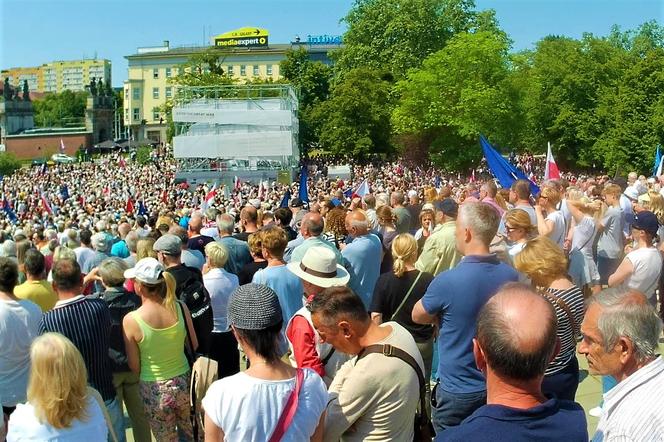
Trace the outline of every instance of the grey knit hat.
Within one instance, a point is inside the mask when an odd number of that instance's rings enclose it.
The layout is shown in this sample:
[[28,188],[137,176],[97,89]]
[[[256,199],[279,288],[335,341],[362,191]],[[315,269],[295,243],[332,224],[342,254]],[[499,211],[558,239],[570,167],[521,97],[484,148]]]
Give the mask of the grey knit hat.
[[238,287],[231,295],[228,306],[228,319],[230,324],[240,329],[249,330],[262,330],[277,324],[283,320],[281,308],[277,295],[270,287],[263,285],[250,283]]

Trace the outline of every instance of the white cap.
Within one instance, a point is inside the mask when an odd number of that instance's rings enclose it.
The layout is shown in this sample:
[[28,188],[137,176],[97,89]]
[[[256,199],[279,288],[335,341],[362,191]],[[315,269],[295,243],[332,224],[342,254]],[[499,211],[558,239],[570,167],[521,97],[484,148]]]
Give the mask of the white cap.
[[158,260],[150,257],[146,257],[137,262],[133,268],[129,269],[124,272],[124,277],[128,279],[136,279],[146,284],[153,285],[158,284],[163,277],[164,267]]

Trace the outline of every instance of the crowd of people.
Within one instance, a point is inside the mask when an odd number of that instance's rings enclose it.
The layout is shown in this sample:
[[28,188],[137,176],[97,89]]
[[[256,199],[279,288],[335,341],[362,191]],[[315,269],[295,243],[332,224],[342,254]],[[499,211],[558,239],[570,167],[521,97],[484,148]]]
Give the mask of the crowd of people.
[[[543,181],[537,194],[525,179],[501,189],[489,176],[465,177],[444,174],[434,168],[384,162],[354,165],[351,180],[328,175],[324,160],[309,163],[306,197],[296,184],[235,182],[232,188],[207,184],[192,186],[174,181],[175,163],[166,151],[143,165],[113,154],[89,163],[25,169],[4,178],[0,238],[0,401],[3,407],[2,434],[10,442],[26,440],[125,440],[128,426],[138,442],[192,440],[220,441],[509,440],[662,440],[664,415],[658,402],[664,393],[664,362],[658,352],[664,314],[661,283],[664,243],[664,190],[657,181],[630,173],[626,179],[603,176]],[[580,380],[578,354],[586,358],[591,375],[602,376],[605,400],[589,413],[601,416],[596,434],[587,435],[586,411],[574,400]]]

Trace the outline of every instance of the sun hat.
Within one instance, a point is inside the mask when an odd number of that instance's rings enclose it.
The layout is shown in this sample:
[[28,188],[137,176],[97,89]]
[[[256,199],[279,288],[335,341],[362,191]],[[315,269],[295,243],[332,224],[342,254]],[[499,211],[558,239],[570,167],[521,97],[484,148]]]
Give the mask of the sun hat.
[[287,268],[298,277],[314,285],[322,288],[326,288],[334,286],[342,286],[348,283],[350,276],[344,267],[338,264],[335,253],[327,247],[321,246],[315,246],[308,249],[305,253],[301,262],[292,262],[287,264]]
[[159,283],[163,276],[163,273],[165,269],[163,265],[157,260],[151,257],[146,257],[137,262],[133,268],[127,269],[124,273],[124,277],[128,279],[135,279],[146,284],[153,285]]
[[233,292],[230,297],[228,305],[228,319],[230,324],[240,329],[247,330],[262,330],[280,323],[283,319],[281,308],[277,295],[271,288],[265,285],[249,283],[238,287]]

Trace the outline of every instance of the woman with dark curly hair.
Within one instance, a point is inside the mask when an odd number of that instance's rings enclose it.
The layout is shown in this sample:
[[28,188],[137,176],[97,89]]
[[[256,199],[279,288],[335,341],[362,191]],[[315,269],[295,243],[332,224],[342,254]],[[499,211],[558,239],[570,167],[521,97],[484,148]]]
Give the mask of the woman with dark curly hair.
[[323,235],[324,239],[335,245],[337,249],[340,249],[340,245],[344,243],[348,234],[345,225],[346,210],[341,207],[336,207],[327,213],[325,220],[325,227]]

